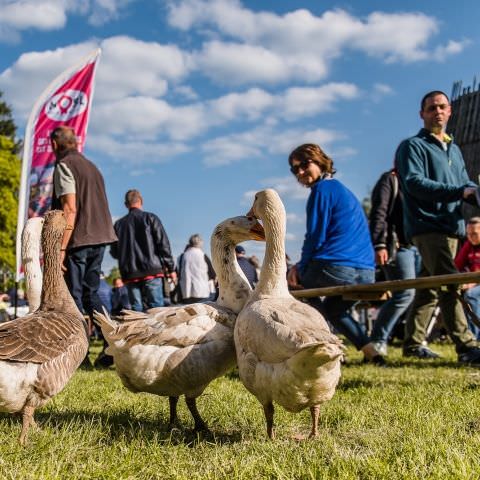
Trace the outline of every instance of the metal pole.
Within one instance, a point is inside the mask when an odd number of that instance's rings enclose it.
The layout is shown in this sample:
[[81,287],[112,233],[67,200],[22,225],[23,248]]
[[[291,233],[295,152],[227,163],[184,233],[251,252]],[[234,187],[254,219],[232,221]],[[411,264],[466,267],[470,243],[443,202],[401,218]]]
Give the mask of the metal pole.
[[17,318],[18,297],[18,292],[19,282],[17,279],[15,282],[15,292],[14,309],[14,318]]

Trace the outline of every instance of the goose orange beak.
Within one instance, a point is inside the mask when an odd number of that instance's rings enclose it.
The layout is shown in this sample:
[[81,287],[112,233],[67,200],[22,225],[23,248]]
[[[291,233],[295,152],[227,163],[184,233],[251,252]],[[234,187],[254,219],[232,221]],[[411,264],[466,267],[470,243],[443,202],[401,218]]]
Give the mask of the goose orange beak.
[[253,205],[252,207],[246,215],[247,217],[251,217],[258,218],[255,214],[253,209]]
[[252,228],[251,227],[250,231],[252,234],[252,239],[260,241],[264,241],[266,240],[265,236],[265,232],[263,226],[258,222],[256,222]]

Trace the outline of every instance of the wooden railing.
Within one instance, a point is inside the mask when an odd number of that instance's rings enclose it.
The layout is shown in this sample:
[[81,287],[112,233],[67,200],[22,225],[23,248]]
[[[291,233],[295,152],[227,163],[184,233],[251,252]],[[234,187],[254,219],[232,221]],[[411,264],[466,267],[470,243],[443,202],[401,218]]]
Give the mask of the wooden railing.
[[298,298],[309,298],[321,296],[341,296],[345,299],[356,300],[380,300],[388,298],[389,292],[410,289],[440,288],[455,285],[473,283],[480,283],[480,272],[469,272],[467,273],[461,273],[423,277],[405,280],[398,280],[378,282],[371,284],[363,284],[339,286],[325,287],[311,289],[295,290],[291,291],[292,295]]

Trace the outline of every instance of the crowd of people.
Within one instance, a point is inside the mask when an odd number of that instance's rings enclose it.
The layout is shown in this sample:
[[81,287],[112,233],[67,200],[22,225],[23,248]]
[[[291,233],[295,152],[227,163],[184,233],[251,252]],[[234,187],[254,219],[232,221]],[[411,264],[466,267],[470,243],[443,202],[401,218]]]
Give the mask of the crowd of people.
[[[416,135],[403,141],[396,149],[394,167],[381,175],[372,192],[372,209],[368,220],[355,195],[336,178],[333,160],[317,144],[304,144],[294,149],[288,157],[289,168],[299,183],[310,190],[306,208],[306,232],[299,262],[292,265],[288,257],[288,283],[291,289],[374,283],[378,270],[388,279],[409,279],[417,277],[480,270],[480,217],[469,218],[466,230],[467,239],[457,254],[459,243],[465,236],[462,202],[476,203],[477,186],[468,178],[460,149],[445,131],[451,112],[448,96],[439,90],[426,93],[420,103],[420,117],[424,125]],[[70,127],[60,126],[51,133],[51,141],[55,157],[53,207],[64,211],[67,223],[61,246],[63,267],[68,287],[79,309],[92,318],[94,310],[106,310],[115,315],[125,308],[140,311],[177,302],[186,304],[214,300],[217,294],[214,269],[198,233],[191,236],[184,251],[175,261],[167,234],[158,216],[143,209],[143,197],[137,189],[128,190],[125,195],[126,215],[112,224],[103,178],[97,167],[78,151],[75,133]],[[426,330],[437,304],[441,309],[444,325],[455,346],[459,363],[480,365],[480,285],[471,284],[458,287],[398,291],[380,307],[371,333],[351,315],[354,303],[339,296],[318,297],[307,300],[325,316],[333,329],[346,337],[364,356],[365,361],[381,366],[386,364],[387,344],[394,328],[401,318],[406,319],[402,355],[424,359],[438,358],[437,354],[426,345]],[[258,283],[260,266],[256,256],[248,258],[242,245],[236,247],[237,260],[252,288]],[[101,265],[107,245],[113,258],[117,259],[120,273],[112,288],[102,278]],[[103,351],[98,360],[103,367],[110,364]]]
[[[470,238],[455,261],[459,242],[466,235],[461,202],[476,203],[477,186],[469,179],[460,149],[445,131],[451,112],[448,96],[440,91],[430,91],[420,102],[420,117],[424,123],[418,134],[403,141],[396,150],[394,169],[383,174],[373,192],[370,232],[358,201],[348,189],[332,177],[335,172],[332,161],[318,145],[308,144],[296,148],[289,157],[290,170],[301,184],[311,189],[307,205],[307,229],[300,262],[289,271],[289,282],[294,288],[301,284],[306,288],[374,282],[375,263],[384,268],[395,259],[393,278],[408,278],[437,275],[458,273],[458,269],[478,271],[475,246],[480,243],[474,232],[475,218],[469,221]],[[426,346],[426,331],[436,305],[440,306],[445,327],[455,346],[459,363],[480,365],[480,349],[475,335],[468,325],[464,307],[468,303],[474,316],[478,306],[476,285],[466,285],[464,301],[457,287],[399,291],[381,308],[371,336],[350,316],[351,303],[338,297],[315,298],[309,302],[322,312],[335,329],[346,336],[365,356],[366,361],[384,365],[388,337],[394,325],[407,310],[403,348],[403,356],[425,359],[438,358],[438,354]]]

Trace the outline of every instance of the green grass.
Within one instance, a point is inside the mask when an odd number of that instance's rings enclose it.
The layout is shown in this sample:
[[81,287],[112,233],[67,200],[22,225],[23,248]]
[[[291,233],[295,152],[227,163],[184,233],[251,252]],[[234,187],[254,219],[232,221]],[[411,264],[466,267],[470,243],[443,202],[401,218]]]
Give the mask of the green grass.
[[310,424],[309,411],[291,415],[278,406],[275,415],[277,441],[267,441],[262,408],[234,375],[223,377],[212,383],[198,402],[199,408],[211,429],[213,435],[198,439],[192,432],[192,421],[182,398],[178,405],[182,428],[167,432],[168,399],[146,394],[132,394],[122,386],[113,369],[104,371],[78,371],[65,390],[35,415],[41,429],[32,430],[27,447],[19,447],[17,440],[20,430],[20,419],[0,414],[0,479],[171,479],[424,479],[480,479],[480,369],[456,366],[453,345],[437,346],[434,348],[445,356],[442,360],[424,362],[402,359],[399,348],[389,348],[392,367],[384,369],[360,365],[360,354],[350,349],[340,385],[334,398],[322,408],[319,439],[299,443],[290,439],[296,433],[308,433]]

